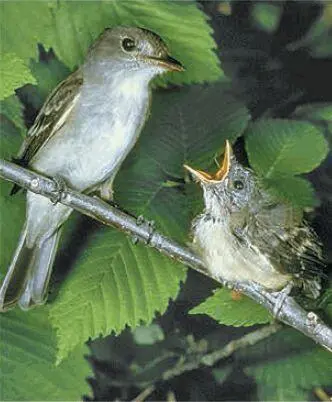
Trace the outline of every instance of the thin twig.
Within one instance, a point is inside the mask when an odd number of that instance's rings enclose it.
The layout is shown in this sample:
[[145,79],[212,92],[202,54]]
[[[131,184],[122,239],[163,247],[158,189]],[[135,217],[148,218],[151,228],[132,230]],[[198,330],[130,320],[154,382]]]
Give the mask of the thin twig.
[[230,356],[238,350],[257,343],[269,337],[282,328],[281,323],[273,323],[246,334],[238,339],[230,341],[228,344],[210,353],[204,353],[201,357],[199,352],[197,359],[193,359],[190,355],[188,361],[183,361],[183,358],[179,359],[179,362],[170,369],[163,373],[163,380],[167,380],[175,376],[181,375],[182,373],[200,368],[206,366],[210,367],[216,364],[217,362]]
[[150,396],[155,390],[155,386],[153,384],[145,389],[138,395],[134,398],[132,402],[144,402],[146,398]]
[[[59,202],[95,219],[106,225],[113,226],[124,232],[137,237],[150,246],[155,248],[164,254],[183,263],[199,272],[212,278],[220,283],[224,283],[220,278],[214,277],[205,269],[203,261],[192,251],[180,245],[154,230],[148,222],[139,223],[136,219],[95,197],[91,197],[69,189],[59,190],[55,181],[30,171],[10,162],[0,159],[0,178],[11,181],[33,192],[45,196],[53,200],[58,191]],[[331,351],[332,347],[332,331],[314,312],[306,312],[291,296],[287,296],[284,301],[279,311],[277,319],[303,333]],[[237,289],[265,307],[273,315],[276,303],[276,298],[257,284],[249,283],[244,283]]]

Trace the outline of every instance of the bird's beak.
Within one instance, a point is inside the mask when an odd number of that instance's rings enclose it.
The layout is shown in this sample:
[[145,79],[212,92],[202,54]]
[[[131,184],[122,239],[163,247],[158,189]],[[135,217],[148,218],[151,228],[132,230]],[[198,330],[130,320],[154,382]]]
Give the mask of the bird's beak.
[[230,167],[231,163],[232,151],[231,145],[227,139],[226,142],[224,156],[222,163],[220,167],[217,172],[213,175],[199,170],[194,169],[187,165],[184,165],[184,168],[188,170],[197,180],[203,183],[218,183],[224,180],[227,176],[229,172]]
[[227,176],[229,172],[230,166],[231,165],[232,149],[230,144],[228,140],[226,140],[224,156],[222,163],[220,167],[213,178],[218,181],[223,181]]
[[180,72],[185,70],[185,69],[181,63],[175,59],[168,55],[166,57],[160,58],[151,56],[147,56],[146,59],[149,63],[154,64],[163,68],[169,71],[175,71]]
[[198,181],[208,183],[206,182],[211,182],[213,179],[213,177],[208,173],[198,170],[196,170],[185,164],[184,167],[186,169],[193,175],[193,177],[197,179]]

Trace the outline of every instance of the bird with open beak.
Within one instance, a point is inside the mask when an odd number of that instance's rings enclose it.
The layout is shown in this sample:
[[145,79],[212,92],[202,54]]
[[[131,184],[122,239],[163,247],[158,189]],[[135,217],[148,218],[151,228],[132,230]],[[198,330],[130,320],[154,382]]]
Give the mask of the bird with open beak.
[[[84,64],[57,86],[47,99],[29,131],[16,160],[20,164],[45,175],[58,178],[60,184],[64,182],[75,190],[87,193],[98,190],[107,198],[112,197],[112,182],[123,161],[136,142],[148,115],[150,96],[149,84],[154,77],[165,72],[184,71],[182,64],[170,56],[167,46],[157,34],[145,29],[130,27],[114,27],[104,31],[88,51]],[[0,288],[0,312],[13,307],[18,303],[23,310],[45,302],[47,297],[47,289],[57,248],[62,226],[71,213],[72,209],[41,196],[28,191],[26,219],[11,264]]]
[[322,274],[322,265],[321,248],[316,235],[299,216],[290,204],[280,201],[267,190],[253,171],[243,166],[236,160],[229,142],[227,140],[222,165],[214,175],[195,169],[186,165],[184,166],[200,184],[203,190],[205,207],[203,213],[193,221],[193,247],[203,258],[207,268],[211,272],[212,276],[234,284],[244,282],[254,282],[271,291],[278,291],[288,285],[295,285],[302,288],[305,295],[312,298],[318,297],[320,289],[320,278]]

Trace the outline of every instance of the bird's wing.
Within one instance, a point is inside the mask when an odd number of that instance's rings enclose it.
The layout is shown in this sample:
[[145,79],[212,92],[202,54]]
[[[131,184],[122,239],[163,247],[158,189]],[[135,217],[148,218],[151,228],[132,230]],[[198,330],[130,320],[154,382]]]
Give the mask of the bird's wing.
[[13,159],[23,166],[28,166],[31,161],[36,154],[59,129],[64,126],[71,111],[78,100],[83,79],[81,70],[77,70],[57,86],[48,97],[38,115],[33,125],[29,130],[20,150],[17,157]]
[[281,204],[272,204],[270,209],[256,218],[255,223],[255,230],[261,234],[258,237],[258,246],[261,252],[267,255],[280,270],[287,273],[309,279],[319,276],[324,276],[323,267],[324,266],[320,242],[317,236],[304,221],[298,219],[297,215],[291,216],[293,210]]

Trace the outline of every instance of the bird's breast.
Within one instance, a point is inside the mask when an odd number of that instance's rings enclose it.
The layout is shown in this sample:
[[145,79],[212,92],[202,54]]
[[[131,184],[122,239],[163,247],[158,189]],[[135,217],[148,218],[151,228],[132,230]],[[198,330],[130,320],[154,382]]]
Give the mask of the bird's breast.
[[137,88],[135,93],[118,89],[110,88],[109,92],[93,90],[83,92],[69,121],[60,132],[55,134],[41,150],[33,167],[50,175],[61,175],[74,189],[83,190],[92,187],[114,174],[135,143],[143,125],[147,111],[149,94],[147,88]]
[[276,290],[285,286],[290,279],[288,275],[284,275],[275,270],[270,260],[251,245],[245,242],[239,243],[227,224],[221,224],[220,222],[207,219],[202,215],[195,223],[194,232],[194,246],[202,256],[208,269],[215,277],[232,282],[243,282],[254,281],[269,289]]

